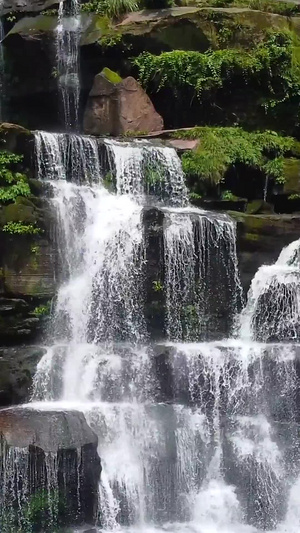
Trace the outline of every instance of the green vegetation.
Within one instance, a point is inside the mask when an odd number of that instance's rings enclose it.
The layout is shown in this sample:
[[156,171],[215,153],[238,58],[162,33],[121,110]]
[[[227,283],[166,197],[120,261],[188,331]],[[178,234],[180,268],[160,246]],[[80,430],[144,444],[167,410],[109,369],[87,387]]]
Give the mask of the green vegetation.
[[51,301],[48,301],[46,304],[37,306],[33,311],[32,313],[35,317],[40,318],[45,316],[49,316],[51,311]]
[[153,289],[156,292],[161,292],[163,290],[163,286],[161,282],[162,281],[156,280],[155,279],[152,283]]
[[229,169],[237,165],[242,164],[256,170],[260,170],[280,183],[284,182],[283,163],[282,156],[292,152],[295,142],[292,137],[283,137],[271,131],[259,132],[249,132],[237,127],[197,127],[190,130],[176,132],[172,135],[176,138],[193,139],[201,139],[198,148],[194,151],[186,152],[182,158],[183,169],[186,174],[194,176],[203,181],[210,181],[215,184],[220,183]]
[[230,190],[225,190],[222,194],[222,200],[227,201],[237,201],[238,199],[238,197],[233,194]]
[[292,114],[294,124],[299,125],[300,85],[298,43],[290,32],[269,32],[266,41],[259,44],[254,51],[249,52],[242,49],[226,49],[214,51],[209,50],[205,53],[177,50],[163,53],[158,56],[145,52],[132,60],[138,69],[139,78],[145,88],[155,93],[166,88],[183,101],[192,101],[196,97],[201,105],[209,104],[225,111],[228,103],[239,97],[257,106],[266,113],[270,113],[272,117],[278,119],[281,111],[286,119],[288,112]]
[[138,10],[139,9],[139,5],[137,0],[91,0],[90,2],[84,3],[81,7],[82,11],[89,12],[94,12],[101,15],[107,16],[112,19],[117,18],[126,13]]
[[112,32],[114,33],[109,33],[105,35],[103,35],[99,41],[99,43],[102,47],[103,48],[109,48],[120,45],[122,42],[122,34],[117,32]]
[[300,194],[296,193],[289,195],[288,200],[300,200]]
[[6,151],[0,151],[0,202],[5,203],[13,202],[20,196],[26,197],[30,195],[30,188],[25,175],[16,171],[17,165],[22,161],[22,157]]
[[58,14],[58,9],[54,9],[56,8],[52,9],[48,9],[41,12],[42,15],[49,16],[56,16],[57,18]]
[[14,222],[10,221],[3,226],[2,231],[10,234],[25,235],[36,235],[41,233],[41,229],[35,225],[31,224],[25,224],[21,222]]
[[164,176],[163,171],[164,173],[164,168],[161,162],[159,161],[152,161],[150,160],[146,162],[143,172],[145,182],[148,187],[154,187],[159,183],[161,183]]
[[[113,19],[117,19],[124,14],[142,9],[159,9],[168,8],[174,6],[175,4],[174,0],[90,0],[90,1],[82,4],[81,7],[82,11],[89,12],[93,12]],[[52,11],[54,10],[47,10],[47,14]]]
[[297,15],[300,11],[300,6],[292,2],[288,2],[273,0],[208,0],[204,2],[206,6],[215,7],[247,7],[250,9],[262,11],[286,16],[290,16]]

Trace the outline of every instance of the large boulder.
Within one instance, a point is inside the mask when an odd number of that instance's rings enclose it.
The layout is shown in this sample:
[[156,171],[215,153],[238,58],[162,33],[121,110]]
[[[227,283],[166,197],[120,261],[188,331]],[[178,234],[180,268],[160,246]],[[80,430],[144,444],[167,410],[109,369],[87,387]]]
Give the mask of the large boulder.
[[106,68],[99,74],[96,75],[87,103],[84,116],[84,132],[91,135],[112,135],[117,136],[125,133],[129,131],[136,132],[151,132],[163,129],[163,121],[161,117],[155,110],[151,101],[139,83],[132,77],[128,77],[123,80],[115,73]]
[[[75,410],[40,410],[27,406],[28,407],[4,409],[0,411],[0,481],[2,489],[0,497],[0,523],[4,530],[14,531],[13,526],[21,526],[22,532],[28,519],[34,531],[41,531],[50,524],[54,528],[85,523],[94,524],[97,509],[98,485],[101,470],[99,457],[97,453],[97,437],[88,425],[83,414]],[[16,486],[14,479],[19,479]]]

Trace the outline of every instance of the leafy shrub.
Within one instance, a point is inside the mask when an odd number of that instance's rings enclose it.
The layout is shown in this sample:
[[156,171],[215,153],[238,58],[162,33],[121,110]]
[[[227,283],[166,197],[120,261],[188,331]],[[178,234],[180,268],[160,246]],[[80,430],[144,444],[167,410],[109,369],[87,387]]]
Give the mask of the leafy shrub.
[[221,182],[227,170],[231,167],[240,164],[263,172],[280,183],[284,182],[283,163],[282,157],[292,151],[295,142],[293,138],[281,136],[272,131],[258,132],[249,132],[237,127],[220,128],[202,127],[197,127],[190,130],[175,132],[173,137],[188,139],[201,139],[198,148],[194,151],[186,152],[182,157],[182,163],[184,172],[189,175],[195,176],[199,179],[204,181],[208,180],[216,184]]
[[42,304],[38,306],[34,309],[32,313],[35,317],[39,318],[50,315],[51,307],[51,303],[50,301],[43,305]]
[[30,189],[25,175],[14,171],[16,165],[22,161],[22,156],[17,155],[6,151],[0,151],[0,202],[6,203],[15,201],[18,196],[26,197],[30,195]]
[[94,12],[101,15],[106,16],[110,18],[118,18],[122,15],[129,12],[135,11],[139,9],[139,5],[138,0],[92,0],[84,4],[81,7],[82,10],[88,12]]
[[242,49],[228,49],[213,51],[209,50],[205,53],[177,50],[163,53],[157,56],[145,52],[133,59],[133,63],[138,67],[139,78],[145,88],[158,93],[163,87],[171,90],[174,96],[191,100],[196,96],[200,104],[208,102],[212,105],[216,105],[217,96],[222,93],[224,107],[224,96],[227,95],[232,101],[236,94],[244,93],[246,99],[254,98],[265,112],[271,113],[274,118],[280,111],[282,104],[294,106],[288,112],[293,115],[293,121],[299,125],[300,85],[299,67],[293,35],[289,32],[270,32],[266,41],[259,44],[255,50],[250,52]]

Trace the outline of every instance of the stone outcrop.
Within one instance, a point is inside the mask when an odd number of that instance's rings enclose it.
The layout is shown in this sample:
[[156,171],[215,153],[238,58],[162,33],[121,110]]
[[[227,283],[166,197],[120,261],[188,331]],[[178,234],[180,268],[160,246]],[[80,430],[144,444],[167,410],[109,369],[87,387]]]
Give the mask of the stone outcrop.
[[117,136],[125,133],[129,131],[136,132],[140,131],[147,132],[157,131],[163,129],[163,121],[160,115],[156,112],[150,99],[137,81],[132,77],[128,77],[123,80],[115,73],[105,68],[101,73],[96,76],[86,106],[84,117],[84,132],[91,135],[112,135]]
[[48,410],[39,410],[29,407],[18,407],[0,410],[0,433],[5,440],[7,445],[17,448],[27,448],[30,446],[38,447],[46,453],[56,453],[60,450],[72,449],[76,450],[88,445],[92,445],[97,446],[97,437],[88,425],[83,414],[78,411]]
[[39,12],[43,10],[47,9],[52,6],[58,5],[59,2],[56,0],[4,0],[2,4],[2,9],[4,14],[9,13],[22,13],[29,12],[27,13]]
[[[1,507],[0,516],[12,505],[17,515],[11,514],[9,519],[12,530],[16,520],[22,526],[28,512],[32,510],[31,523],[36,530],[40,531],[51,515],[52,525],[66,526],[77,523],[94,524],[97,508],[98,486],[101,470],[100,461],[97,451],[97,437],[90,428],[81,412],[57,410],[46,411],[28,407],[0,409],[0,478],[1,486],[6,488],[0,498]],[[17,474],[20,480],[16,490],[7,491],[7,485]],[[5,475],[3,476],[3,465],[5,465]],[[39,512],[34,512],[37,506]]]

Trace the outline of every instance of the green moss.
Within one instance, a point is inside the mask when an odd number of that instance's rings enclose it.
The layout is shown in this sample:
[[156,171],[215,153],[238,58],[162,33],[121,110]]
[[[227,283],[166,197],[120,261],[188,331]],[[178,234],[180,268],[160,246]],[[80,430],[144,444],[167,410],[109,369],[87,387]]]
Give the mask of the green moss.
[[119,74],[106,67],[102,70],[101,74],[110,82],[114,84],[118,84],[122,82],[122,78],[119,75]]
[[284,192],[289,193],[300,193],[300,160],[295,158],[288,158],[290,159],[285,158],[283,161],[283,172],[285,177]]
[[204,5],[218,7],[246,7],[250,9],[262,11],[268,13],[278,14],[288,16],[292,16],[296,15],[300,13],[300,6],[293,2],[289,2],[273,0],[202,0],[200,5]]
[[19,222],[27,224],[35,224],[37,221],[37,217],[35,212],[34,207],[17,203],[12,203],[5,206],[0,210],[0,224],[4,225],[10,222]]
[[260,239],[260,236],[257,234],[250,233],[246,233],[245,232],[244,237],[247,241],[251,241],[256,242]]

